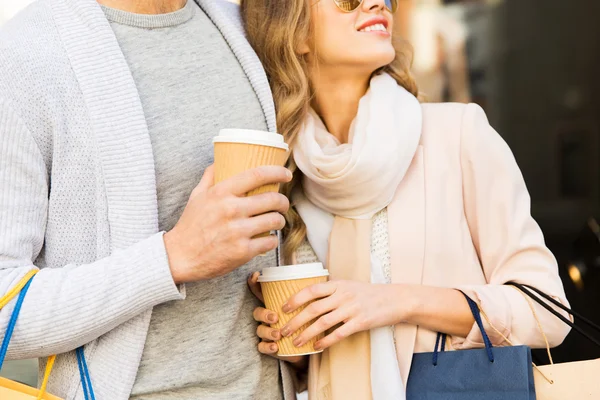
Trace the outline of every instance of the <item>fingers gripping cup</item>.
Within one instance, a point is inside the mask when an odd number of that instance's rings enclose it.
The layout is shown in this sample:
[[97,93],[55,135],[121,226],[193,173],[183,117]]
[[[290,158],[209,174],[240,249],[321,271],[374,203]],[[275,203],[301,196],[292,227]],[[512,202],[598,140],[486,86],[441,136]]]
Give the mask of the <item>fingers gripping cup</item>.
[[[262,166],[271,165],[284,166],[287,159],[289,148],[282,135],[275,133],[262,131],[241,129],[222,129],[217,137],[213,138],[214,152],[215,184],[250,169]],[[248,196],[269,192],[279,192],[279,184],[268,184],[247,193]],[[269,236],[270,232],[266,232],[255,237]]]
[[[310,285],[327,282],[329,274],[321,263],[312,263],[268,268],[264,268],[258,280],[260,282],[265,303],[267,309],[277,312],[279,319],[277,323],[271,325],[272,328],[279,329],[302,311],[309,303],[291,313],[283,313],[282,307],[289,298],[304,288]],[[283,338],[277,342],[279,349],[278,356],[292,356],[318,353],[321,351],[315,351],[314,344],[325,335],[321,334],[312,339],[301,347],[294,346],[292,342],[299,334],[315,321],[310,321],[291,336]]]
[[[289,148],[282,135],[275,133],[262,131],[241,129],[222,129],[217,137],[213,138],[215,166],[215,184],[252,168],[269,165],[284,166],[287,159]],[[279,191],[279,184],[272,184],[263,186],[248,193],[248,196],[262,193]]]

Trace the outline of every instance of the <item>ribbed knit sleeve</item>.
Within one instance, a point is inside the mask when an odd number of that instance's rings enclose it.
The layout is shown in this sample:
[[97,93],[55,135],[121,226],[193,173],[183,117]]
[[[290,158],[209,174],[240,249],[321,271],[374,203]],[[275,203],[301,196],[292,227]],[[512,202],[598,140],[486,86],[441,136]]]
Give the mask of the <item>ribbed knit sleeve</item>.
[[[40,357],[70,351],[97,338],[134,317],[158,304],[183,297],[172,279],[161,233],[157,233],[125,249],[117,251],[108,257],[89,264],[42,269],[35,277],[23,305],[7,358],[21,358]],[[0,293],[4,293],[16,284],[26,272],[36,267],[34,261],[42,250],[45,233],[50,183],[42,154],[27,127],[8,101],[0,99]],[[5,330],[14,305],[14,300],[0,311],[0,333]]]

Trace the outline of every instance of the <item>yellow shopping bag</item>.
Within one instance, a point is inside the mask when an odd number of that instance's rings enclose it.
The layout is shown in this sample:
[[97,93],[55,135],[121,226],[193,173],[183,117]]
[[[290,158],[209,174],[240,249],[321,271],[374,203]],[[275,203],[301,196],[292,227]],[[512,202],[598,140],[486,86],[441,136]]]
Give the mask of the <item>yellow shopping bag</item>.
[[[5,378],[0,377],[0,400],[62,400],[55,396],[45,393],[46,386],[55,360],[55,356],[51,356],[48,360],[41,389],[34,388]],[[5,333],[0,352],[0,370],[2,366],[14,328],[22,303],[33,277],[37,272],[37,270],[33,270],[26,274],[16,286],[0,299],[0,309],[7,304],[15,297],[19,295],[12,315]]]
[[48,400],[63,400],[48,393],[44,393],[40,390],[5,378],[0,377],[0,399],[5,400],[35,400],[39,399]]
[[600,385],[597,380],[600,375],[600,359],[573,362],[552,364],[538,367],[539,371],[534,371],[534,378],[537,397],[538,400],[558,400],[573,399],[582,400],[586,399],[591,400],[595,400],[600,399]]

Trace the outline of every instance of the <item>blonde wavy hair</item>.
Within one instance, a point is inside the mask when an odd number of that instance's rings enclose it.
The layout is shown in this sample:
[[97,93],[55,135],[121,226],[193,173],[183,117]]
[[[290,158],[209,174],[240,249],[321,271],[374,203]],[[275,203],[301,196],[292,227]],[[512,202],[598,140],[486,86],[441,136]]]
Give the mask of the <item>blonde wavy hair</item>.
[[[264,66],[274,98],[278,132],[282,134],[292,150],[297,136],[308,112],[313,95],[309,77],[309,67],[304,56],[298,54],[297,50],[304,43],[309,43],[312,34],[311,13],[311,0],[243,0],[241,4],[242,16],[249,41]],[[395,59],[389,64],[377,70],[374,74],[387,73],[395,79],[397,83],[414,95],[418,95],[417,85],[410,72],[412,57],[412,48],[401,38],[395,35],[392,40],[396,53]],[[292,262],[293,256],[306,237],[306,226],[292,204],[286,216],[287,224],[283,232],[283,258],[286,263]],[[293,191],[301,185],[303,175],[290,157],[287,166],[294,174],[293,180],[282,188],[282,192],[290,199]]]

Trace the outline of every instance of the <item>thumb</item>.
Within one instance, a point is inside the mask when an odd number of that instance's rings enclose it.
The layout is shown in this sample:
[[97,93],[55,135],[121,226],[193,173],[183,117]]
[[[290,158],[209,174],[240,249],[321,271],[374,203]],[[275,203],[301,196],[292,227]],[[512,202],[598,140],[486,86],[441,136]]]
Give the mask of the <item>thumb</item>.
[[211,187],[214,185],[214,164],[211,164],[210,166],[206,168],[203,175],[201,180],[197,186],[197,190],[202,192],[206,191]]
[[260,283],[258,283],[258,278],[260,274],[259,272],[255,272],[249,277],[248,281],[248,285],[252,293],[264,304],[264,299],[261,288]]

